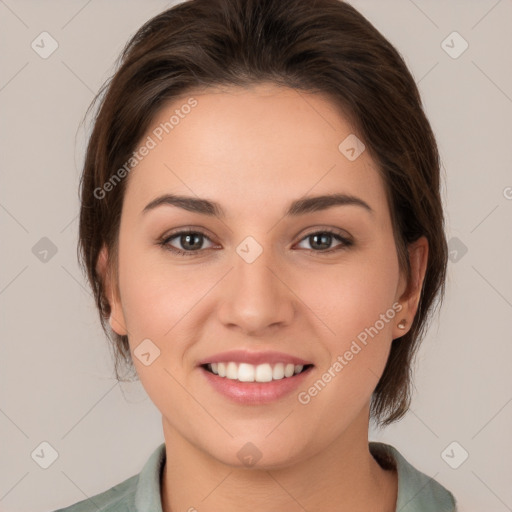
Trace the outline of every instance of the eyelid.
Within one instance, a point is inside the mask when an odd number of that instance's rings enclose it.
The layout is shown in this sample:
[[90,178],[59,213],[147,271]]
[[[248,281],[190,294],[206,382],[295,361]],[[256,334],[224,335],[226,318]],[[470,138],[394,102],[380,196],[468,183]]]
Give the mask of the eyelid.
[[[345,231],[338,228],[326,227],[315,227],[301,236],[301,237],[297,243],[300,244],[309,237],[315,234],[322,234],[326,233],[332,236],[341,243],[330,249],[316,251],[312,249],[304,249],[312,253],[316,253],[319,255],[333,253],[343,249],[348,248],[354,245],[354,241],[352,237],[347,233]],[[336,248],[341,246],[341,248],[339,249]]]
[[[174,230],[165,234],[158,239],[158,244],[164,247],[169,245],[171,239],[177,238],[182,235],[191,234],[197,234],[201,235],[206,239],[210,241],[214,246],[216,242],[213,242],[212,237],[202,228],[196,228],[193,226],[189,226],[187,227],[177,228]],[[181,253],[186,253],[192,255],[201,253],[208,249],[211,249],[211,247],[205,249],[201,249],[196,251],[186,251],[173,247],[171,249],[167,249],[172,252]]]
[[193,226],[187,226],[176,228],[166,233],[159,238],[160,241],[164,240],[164,241],[181,234],[200,234],[209,239],[216,238],[206,229],[201,227],[197,227],[192,225]]
[[[325,233],[325,232],[337,235],[348,240],[352,240],[352,238],[347,231],[342,229],[329,226],[314,226],[310,228],[306,228],[306,231],[301,236],[301,240],[306,237],[318,233]],[[300,231],[297,235],[298,236],[300,235]]]

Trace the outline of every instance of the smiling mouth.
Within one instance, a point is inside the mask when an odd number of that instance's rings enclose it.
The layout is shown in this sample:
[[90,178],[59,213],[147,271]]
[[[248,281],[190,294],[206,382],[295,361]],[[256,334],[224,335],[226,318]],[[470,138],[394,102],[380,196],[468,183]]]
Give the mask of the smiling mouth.
[[266,363],[255,365],[244,363],[231,362],[227,362],[209,363],[201,365],[205,370],[220,377],[241,382],[253,382],[262,383],[291,378],[307,371],[315,365],[310,364],[304,365],[299,365],[279,363],[273,364]]

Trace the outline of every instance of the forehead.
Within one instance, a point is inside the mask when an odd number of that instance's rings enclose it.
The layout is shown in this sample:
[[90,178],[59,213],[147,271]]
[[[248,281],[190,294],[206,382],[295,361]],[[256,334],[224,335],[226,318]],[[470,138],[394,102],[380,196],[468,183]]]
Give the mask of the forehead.
[[354,129],[333,102],[327,96],[266,84],[248,88],[227,87],[194,91],[181,96],[164,105],[153,119],[140,144],[153,146],[131,172],[126,193],[140,210],[155,197],[164,193],[184,194],[210,198],[222,204],[227,213],[244,211],[261,214],[262,206],[279,205],[279,210],[293,198],[338,192],[362,196],[377,209],[386,205],[384,185],[367,150],[355,159],[347,159],[346,149],[357,141]]

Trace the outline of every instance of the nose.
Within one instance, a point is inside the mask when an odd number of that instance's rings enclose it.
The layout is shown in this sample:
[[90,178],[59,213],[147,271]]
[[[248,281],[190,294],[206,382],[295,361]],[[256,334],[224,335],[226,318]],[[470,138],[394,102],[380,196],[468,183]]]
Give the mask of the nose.
[[233,259],[234,267],[229,273],[223,285],[218,313],[221,322],[228,328],[237,328],[245,334],[255,336],[264,335],[270,329],[275,329],[279,326],[283,327],[290,324],[296,311],[297,296],[292,291],[293,286],[288,283],[283,268],[278,266],[270,251],[266,248],[256,260],[250,263],[246,261],[235,252]]

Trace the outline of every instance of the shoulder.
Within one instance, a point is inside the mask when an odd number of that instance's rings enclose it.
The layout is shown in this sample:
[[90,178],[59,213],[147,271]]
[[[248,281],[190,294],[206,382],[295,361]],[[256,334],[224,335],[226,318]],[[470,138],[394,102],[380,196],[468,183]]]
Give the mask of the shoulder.
[[65,508],[59,509],[53,512],[119,512],[130,512],[135,510],[133,503],[139,477],[139,475],[135,475],[105,491],[96,495],[78,502]]
[[377,442],[369,442],[371,454],[383,465],[391,463],[395,466],[398,474],[398,493],[396,510],[403,512],[457,512],[455,499],[452,493],[433,478],[428,476],[415,468],[399,453],[397,449],[390,445]]
[[134,475],[109,489],[84,500],[80,501],[65,508],[58,509],[52,512],[136,512],[142,510],[150,510],[154,512],[161,512],[161,500],[160,487],[161,473],[165,463],[165,444],[161,443],[152,453],[139,474]]

